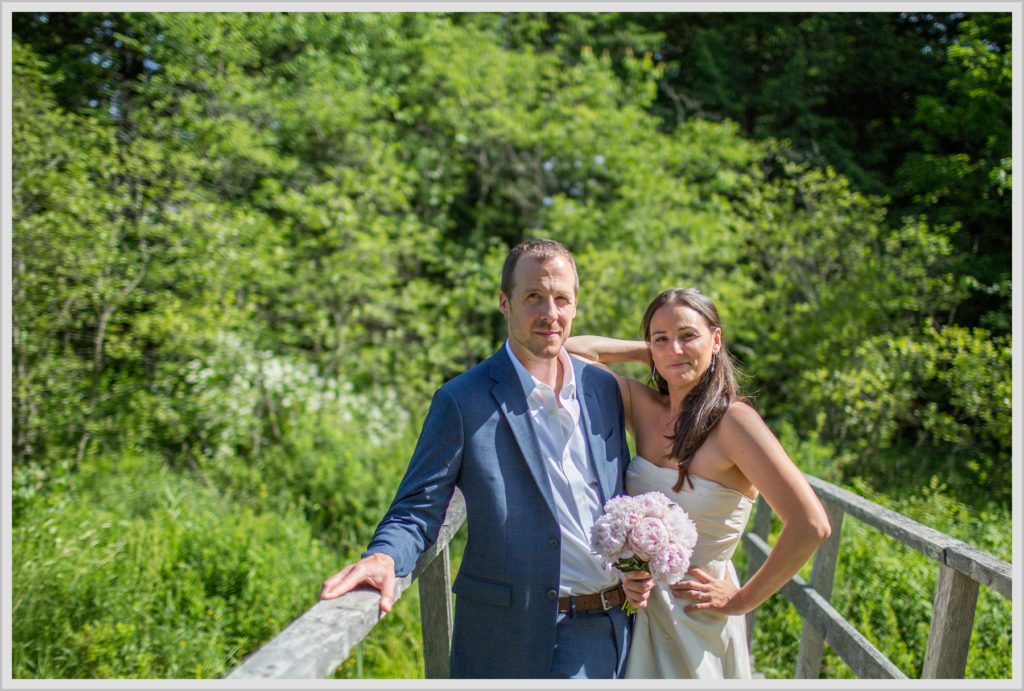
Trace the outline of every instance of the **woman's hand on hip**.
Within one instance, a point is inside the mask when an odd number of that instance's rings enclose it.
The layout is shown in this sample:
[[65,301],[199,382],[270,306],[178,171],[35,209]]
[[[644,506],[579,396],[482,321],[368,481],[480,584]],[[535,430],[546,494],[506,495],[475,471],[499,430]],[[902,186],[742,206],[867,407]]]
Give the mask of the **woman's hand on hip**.
[[714,578],[701,569],[692,567],[687,573],[695,579],[681,581],[671,586],[672,593],[676,597],[690,600],[692,604],[685,606],[684,611],[712,610],[728,615],[744,613],[739,608],[736,596],[739,592],[739,588],[730,580]]

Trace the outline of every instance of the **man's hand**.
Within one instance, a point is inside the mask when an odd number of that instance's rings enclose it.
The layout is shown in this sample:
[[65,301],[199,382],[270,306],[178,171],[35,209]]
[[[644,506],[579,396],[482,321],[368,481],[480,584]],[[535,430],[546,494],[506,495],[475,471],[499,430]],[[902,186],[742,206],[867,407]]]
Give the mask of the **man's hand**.
[[373,553],[353,564],[347,566],[337,573],[325,580],[320,590],[320,600],[334,599],[349,592],[359,585],[367,584],[381,592],[380,610],[390,612],[393,605],[396,579],[393,559],[388,555],[381,553]]
[[631,571],[623,574],[622,584],[624,592],[629,603],[635,608],[640,609],[646,607],[650,593],[654,586],[654,582],[650,574],[644,571]]

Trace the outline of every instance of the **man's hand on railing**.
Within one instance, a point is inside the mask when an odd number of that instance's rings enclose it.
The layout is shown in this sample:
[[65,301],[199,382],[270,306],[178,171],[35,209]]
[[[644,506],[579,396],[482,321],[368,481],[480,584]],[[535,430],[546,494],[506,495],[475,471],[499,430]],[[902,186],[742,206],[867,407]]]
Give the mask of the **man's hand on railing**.
[[347,566],[324,581],[320,593],[320,600],[335,599],[349,592],[358,586],[366,584],[380,591],[381,595],[380,609],[385,612],[390,612],[394,601],[396,579],[393,558],[383,553],[373,553],[353,564]]

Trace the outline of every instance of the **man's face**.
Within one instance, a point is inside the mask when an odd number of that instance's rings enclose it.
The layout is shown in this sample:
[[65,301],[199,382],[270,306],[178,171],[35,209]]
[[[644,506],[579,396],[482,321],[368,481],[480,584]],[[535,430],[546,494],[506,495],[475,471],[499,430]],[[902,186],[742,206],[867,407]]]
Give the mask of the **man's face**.
[[532,359],[550,360],[556,357],[570,334],[572,321],[576,312],[575,272],[567,257],[558,255],[547,259],[539,259],[528,256],[520,258],[514,269],[511,295],[500,294],[499,307],[507,319],[510,344],[514,352],[521,360]]

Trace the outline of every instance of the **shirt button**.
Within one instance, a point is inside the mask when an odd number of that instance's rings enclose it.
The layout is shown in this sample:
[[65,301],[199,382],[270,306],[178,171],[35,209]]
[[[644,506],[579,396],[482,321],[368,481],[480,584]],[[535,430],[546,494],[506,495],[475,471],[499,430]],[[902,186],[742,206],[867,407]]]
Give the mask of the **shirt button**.
[[547,593],[547,596],[550,601],[553,601],[558,599],[558,595],[557,591],[553,590],[549,590]]
[[559,546],[558,540],[553,538],[549,541],[549,545],[554,548]]

